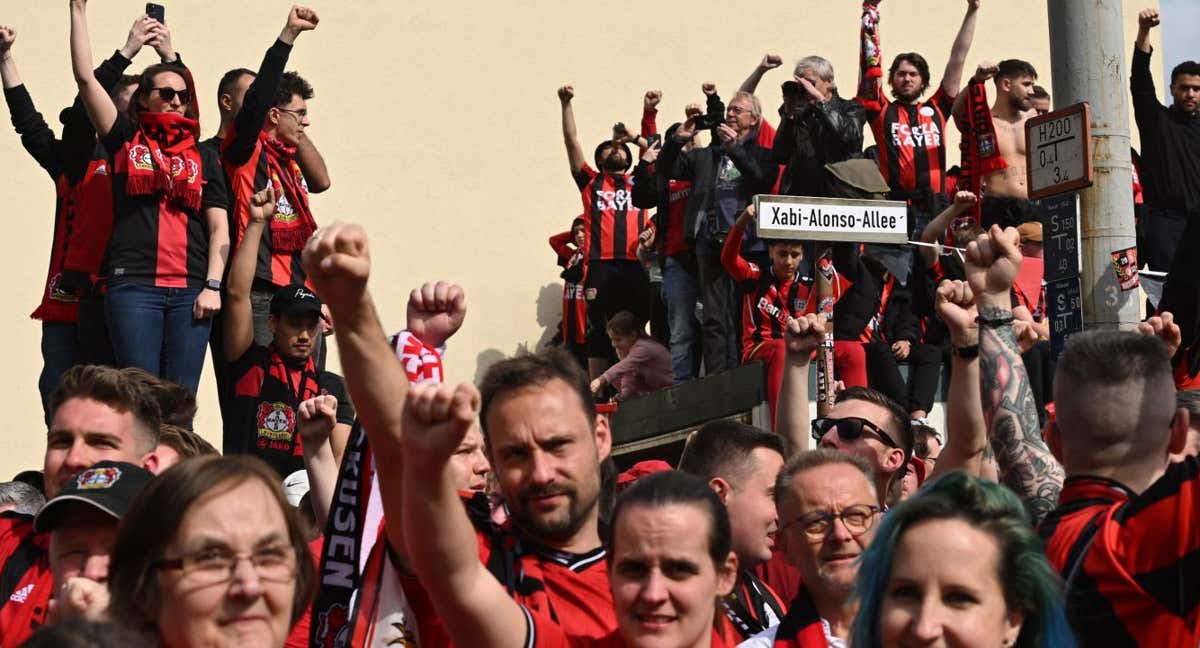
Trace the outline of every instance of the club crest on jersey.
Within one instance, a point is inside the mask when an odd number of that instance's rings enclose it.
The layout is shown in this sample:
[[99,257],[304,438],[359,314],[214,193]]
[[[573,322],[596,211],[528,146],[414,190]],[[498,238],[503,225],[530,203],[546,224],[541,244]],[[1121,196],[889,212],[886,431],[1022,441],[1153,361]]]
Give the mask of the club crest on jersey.
[[295,420],[295,413],[287,404],[280,402],[270,403],[264,402],[259,404],[257,416],[259,438],[280,441],[291,441]]
[[793,312],[798,313],[803,313],[806,307],[807,303],[807,299],[793,299]]
[[131,163],[133,164],[135,169],[142,170],[153,170],[153,160],[151,152],[147,146],[141,145],[135,145],[130,147],[129,154]]
[[104,468],[92,468],[84,471],[76,477],[76,484],[77,488],[82,490],[105,489],[112,487],[119,479],[121,475],[121,470],[116,467],[106,467]]

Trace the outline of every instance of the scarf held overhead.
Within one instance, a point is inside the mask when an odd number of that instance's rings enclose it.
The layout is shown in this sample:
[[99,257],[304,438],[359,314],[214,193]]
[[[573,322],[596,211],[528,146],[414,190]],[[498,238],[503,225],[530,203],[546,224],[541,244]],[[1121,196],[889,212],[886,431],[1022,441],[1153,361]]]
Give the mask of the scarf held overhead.
[[308,194],[301,170],[295,159],[296,148],[288,146],[265,133],[261,133],[259,138],[266,161],[269,175],[277,196],[276,212],[271,221],[271,242],[275,252],[300,252],[317,227],[309,206]]
[[126,192],[131,195],[145,196],[161,193],[165,199],[187,209],[195,210],[200,208],[203,182],[201,157],[196,142],[199,126],[198,122],[182,115],[171,113],[142,113],[139,117],[139,128],[118,162],[118,172],[127,173]]
[[[959,187],[959,191],[969,191],[981,198],[983,177],[993,172],[1007,168],[1008,164],[999,153],[995,130],[984,84],[980,82],[971,81],[967,87],[966,127],[961,144],[962,150],[961,177],[964,184]],[[978,200],[969,213],[977,222],[981,222],[981,200]]]

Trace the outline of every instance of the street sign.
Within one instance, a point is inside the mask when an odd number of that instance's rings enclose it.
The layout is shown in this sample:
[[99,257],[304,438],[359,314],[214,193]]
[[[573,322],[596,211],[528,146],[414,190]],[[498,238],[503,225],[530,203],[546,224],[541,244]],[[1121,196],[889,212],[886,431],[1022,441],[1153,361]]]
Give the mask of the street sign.
[[1047,283],[1047,300],[1051,331],[1051,357],[1056,360],[1062,353],[1069,338],[1083,329],[1082,306],[1080,286],[1078,276]]
[[1029,199],[1036,199],[1085,187],[1092,185],[1092,174],[1090,108],[1088,103],[1084,102],[1028,119],[1025,126],[1027,167],[1027,183]]
[[754,200],[757,216],[758,237],[801,240],[847,241],[902,244],[907,242],[907,205],[904,201],[862,200],[790,196],[756,195]]
[[1054,195],[1041,201],[1046,214],[1043,223],[1043,230],[1045,273],[1044,280],[1048,282],[1079,275],[1079,246],[1077,204],[1077,194],[1073,193]]

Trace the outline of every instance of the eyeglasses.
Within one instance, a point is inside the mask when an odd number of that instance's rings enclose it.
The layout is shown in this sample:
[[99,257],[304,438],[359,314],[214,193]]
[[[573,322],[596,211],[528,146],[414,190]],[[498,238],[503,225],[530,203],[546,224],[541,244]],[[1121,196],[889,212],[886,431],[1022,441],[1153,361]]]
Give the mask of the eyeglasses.
[[228,582],[233,580],[236,567],[241,560],[250,560],[259,578],[265,581],[284,582],[290,581],[295,576],[296,562],[295,553],[291,546],[279,544],[265,547],[248,554],[237,553],[221,548],[207,548],[185,555],[180,558],[158,560],[153,565],[159,570],[181,570],[184,575],[202,586]]
[[735,115],[743,114],[751,111],[750,109],[739,106],[733,105],[729,105],[727,108],[727,113]]
[[191,91],[187,89],[179,90],[168,87],[152,88],[152,90],[158,93],[161,99],[166,102],[170,102],[178,96],[181,103],[189,103],[191,99]]
[[826,510],[813,512],[800,517],[784,526],[798,525],[811,538],[815,540],[823,539],[831,529],[835,519],[840,519],[845,528],[853,535],[857,536],[869,530],[873,525],[880,510],[879,506],[869,505],[853,505],[843,509],[839,514]]
[[876,435],[887,445],[894,448],[901,448],[890,435],[870,421],[859,417],[832,418],[828,417],[812,420],[812,438],[819,442],[830,429],[836,428],[838,435],[842,440],[851,441],[862,437],[864,429]]
[[302,121],[308,117],[307,109],[298,109],[300,110],[281,108],[277,108],[279,111],[290,114],[295,117],[298,121]]

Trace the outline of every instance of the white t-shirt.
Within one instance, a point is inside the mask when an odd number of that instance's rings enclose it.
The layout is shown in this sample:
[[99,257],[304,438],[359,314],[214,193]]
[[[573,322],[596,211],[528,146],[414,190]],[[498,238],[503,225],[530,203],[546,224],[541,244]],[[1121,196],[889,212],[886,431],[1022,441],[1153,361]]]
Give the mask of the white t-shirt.
[[[777,631],[780,626],[776,625],[769,628],[753,636],[739,644],[736,648],[772,648],[774,644]],[[823,618],[821,622],[826,639],[830,648],[848,648],[848,644],[845,640],[832,635],[830,625]]]

